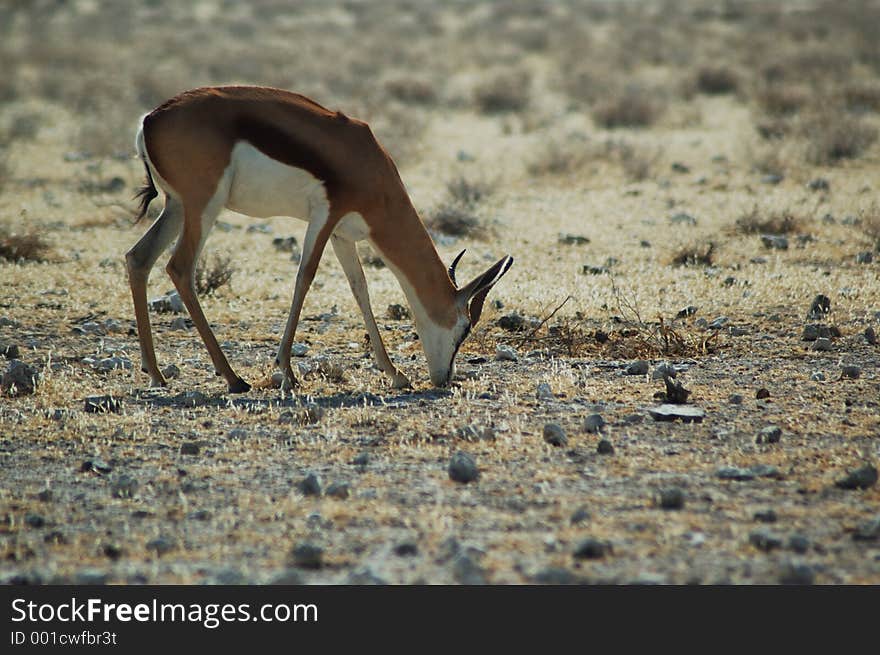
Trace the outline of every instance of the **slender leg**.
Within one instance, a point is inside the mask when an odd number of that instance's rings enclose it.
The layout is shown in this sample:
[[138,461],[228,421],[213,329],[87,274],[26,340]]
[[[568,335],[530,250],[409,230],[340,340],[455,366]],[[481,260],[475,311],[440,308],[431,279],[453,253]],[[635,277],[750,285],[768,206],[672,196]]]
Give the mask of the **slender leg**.
[[195,266],[207,235],[224,203],[214,198],[202,212],[195,212],[189,206],[185,209],[188,220],[184,221],[183,233],[166,268],[208,351],[216,371],[226,379],[230,393],[244,393],[251,389],[250,385],[237,375],[231,367],[221,349],[200,305],[195,289],[194,276]]
[[141,354],[142,370],[150,375],[151,387],[165,386],[166,382],[158,367],[155,353],[147,302],[147,285],[150,273],[157,259],[179,233],[183,215],[182,206],[170,196],[166,196],[165,206],[160,215],[144,235],[126,254],[126,262],[134,305]]
[[372,312],[368,288],[363,269],[357,254],[355,243],[334,235],[331,240],[334,251],[344,271],[353,294],[363,316],[377,362],[382,370],[392,378],[392,387],[397,388],[411,387],[410,382],[405,375],[398,370],[389,358]]
[[302,255],[296,278],[294,293],[289,316],[276,359],[278,365],[283,375],[282,390],[287,391],[295,387],[298,383],[293,373],[290,361],[292,344],[305,297],[314,278],[322,254],[334,225],[328,215],[328,210],[326,206],[313,212],[305,236],[302,251]]

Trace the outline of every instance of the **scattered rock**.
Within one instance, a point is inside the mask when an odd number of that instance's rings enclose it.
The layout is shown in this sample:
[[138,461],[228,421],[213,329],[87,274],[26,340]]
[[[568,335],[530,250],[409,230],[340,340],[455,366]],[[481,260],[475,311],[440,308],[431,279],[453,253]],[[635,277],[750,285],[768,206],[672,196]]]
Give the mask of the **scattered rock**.
[[600,433],[607,424],[601,414],[595,413],[587,416],[584,422],[584,428],[585,432],[592,434]]
[[378,576],[369,568],[365,568],[354,571],[352,571],[347,578],[346,584],[351,585],[363,586],[366,585],[388,585],[389,583],[384,579]]
[[825,374],[820,371],[815,371],[810,375],[810,380],[820,382],[827,380]]
[[828,351],[832,350],[832,341],[828,338],[824,338],[820,337],[815,340],[810,350],[817,351]]
[[0,354],[7,359],[12,360],[20,358],[20,349],[18,345],[14,344],[0,344]]
[[815,577],[813,569],[809,565],[802,564],[786,563],[782,568],[779,575],[779,583],[785,585],[813,585]]
[[369,464],[370,458],[368,451],[360,453],[352,459],[351,464],[363,469]]
[[111,495],[115,498],[132,498],[135,494],[139,485],[136,479],[127,474],[121,474],[111,482]]
[[680,212],[669,217],[669,221],[673,224],[697,225],[697,219],[692,216],[684,212]]
[[861,374],[861,367],[854,365],[846,365],[841,367],[841,379],[847,378],[850,379],[858,379]]
[[536,573],[531,579],[532,584],[553,585],[581,585],[588,584],[589,580],[570,571],[561,567],[548,567]]
[[575,559],[600,559],[612,553],[612,547],[610,542],[600,540],[593,538],[587,538],[578,544],[573,554]]
[[852,536],[853,539],[859,541],[875,541],[880,540],[880,514],[872,519],[863,522],[858,525]]
[[781,428],[775,425],[770,425],[761,429],[756,438],[756,443],[763,444],[778,443],[781,438],[782,432]]
[[105,474],[112,471],[112,467],[103,460],[99,458],[94,458],[89,460],[85,460],[80,467],[80,472],[95,472],[101,474]]
[[169,325],[169,329],[177,331],[186,331],[192,328],[193,325],[191,319],[181,316],[173,319]]
[[480,474],[476,464],[472,456],[463,451],[458,451],[452,457],[448,466],[448,474],[450,479],[454,481],[466,484],[478,480]]
[[179,367],[172,363],[164,367],[161,371],[162,375],[168,380],[173,379],[177,379],[180,375],[180,371]]
[[708,328],[714,330],[720,330],[723,326],[729,322],[729,317],[725,316],[719,316],[714,319],[708,324]]
[[511,361],[515,362],[518,361],[518,355],[515,349],[508,345],[500,344],[496,346],[495,359],[497,361]]
[[130,359],[123,357],[114,356],[99,360],[92,366],[96,371],[103,372],[107,372],[119,369],[120,370],[130,370],[132,367],[132,363]]
[[297,238],[293,236],[289,236],[287,237],[276,237],[272,239],[272,245],[280,252],[299,252],[299,246]]
[[342,500],[349,498],[350,494],[350,487],[347,483],[341,482],[333,482],[328,487],[324,495]]
[[742,404],[744,399],[741,394],[731,394],[728,398],[728,402],[731,404],[738,405]]
[[406,320],[410,318],[410,313],[407,307],[400,304],[390,304],[386,311],[386,315],[389,319],[401,321],[402,320]]
[[105,544],[102,550],[103,554],[108,558],[115,561],[121,558],[124,553],[123,548],[119,544],[115,543],[109,543]]
[[188,442],[183,442],[180,447],[180,455],[198,455],[200,451],[200,445],[198,442],[190,441]]
[[501,328],[508,331],[515,332],[526,330],[525,318],[518,314],[514,313],[500,317],[497,322],[497,325]]
[[761,400],[770,398],[770,393],[768,389],[764,388],[759,388],[756,393],[756,399]]
[[0,389],[5,394],[9,396],[21,396],[34,393],[36,388],[40,381],[40,372],[36,369],[20,360],[11,359],[0,381]]
[[677,404],[685,404],[691,392],[683,387],[683,384],[679,381],[675,381],[668,377],[664,378],[665,387],[665,391],[657,392],[654,397],[666,403]]
[[318,569],[322,567],[324,550],[318,546],[308,542],[300,542],[291,550],[290,559],[292,565],[297,568],[312,569]]
[[626,375],[646,375],[649,370],[649,363],[644,360],[638,360],[631,363],[625,368],[624,373]]
[[160,556],[165,554],[175,549],[176,545],[175,541],[173,539],[162,536],[147,542],[145,546],[148,551],[153,551]]
[[555,400],[555,396],[549,384],[545,382],[537,384],[536,395],[537,399],[546,401],[547,400]]
[[322,491],[320,481],[314,473],[309,473],[306,477],[297,484],[297,488],[302,495],[307,496],[320,496]]
[[770,509],[766,509],[754,513],[753,518],[755,521],[765,523],[773,523],[777,522],[778,517],[774,510]]
[[866,341],[869,345],[877,345],[878,341],[875,329],[871,326],[868,326],[864,332],[864,337]]
[[769,465],[760,464],[747,467],[740,467],[728,466],[717,469],[715,473],[716,477],[721,479],[741,481],[747,481],[762,477],[781,478],[781,473],[777,467]]
[[876,484],[878,477],[878,471],[876,467],[870,464],[865,465],[848,472],[847,475],[835,481],[835,486],[841,489],[851,490],[866,489]]
[[683,490],[678,487],[670,487],[659,490],[655,496],[655,504],[662,509],[673,510],[677,510],[683,508],[685,503],[685,495]]
[[856,261],[859,264],[869,264],[873,262],[874,256],[872,251],[864,251],[857,254]]
[[685,423],[701,423],[705,416],[705,411],[694,406],[670,404],[666,403],[647,410],[649,414],[655,421],[672,421],[679,419]]
[[748,542],[760,550],[765,552],[769,552],[775,549],[783,547],[782,540],[778,537],[764,530],[760,530],[750,533]]
[[828,180],[824,178],[820,177],[814,179],[807,183],[807,189],[814,191],[826,191],[830,190],[830,185]]
[[580,507],[571,515],[570,520],[571,525],[577,525],[586,521],[590,520],[591,516],[590,512],[588,511],[586,507]]
[[663,380],[667,378],[674,378],[677,376],[677,372],[674,366],[667,362],[662,362],[654,368],[652,375],[652,380]]
[[769,185],[778,185],[785,177],[779,174],[775,174],[772,173],[761,176],[761,183]]
[[587,275],[599,275],[606,274],[610,272],[608,268],[604,266],[599,266],[591,265],[587,264],[582,266],[582,274]]
[[90,413],[120,413],[122,409],[123,405],[122,399],[108,395],[92,396],[86,398],[84,408],[85,412]]
[[815,297],[810,306],[807,316],[808,319],[820,319],[825,317],[830,312],[831,304],[830,298],[822,294],[820,294]]
[[603,439],[598,442],[597,447],[597,453],[601,455],[609,455],[614,454],[614,448],[611,442],[605,439]]
[[564,446],[568,444],[568,440],[564,430],[558,423],[545,423],[543,430],[543,437],[545,442],[553,446],[558,447]]
[[418,545],[414,542],[410,541],[406,541],[396,545],[394,548],[394,552],[397,556],[404,557],[409,557],[418,555]]
[[485,569],[468,554],[463,554],[455,558],[453,565],[453,577],[459,584],[466,585],[482,585],[487,583],[487,575]]
[[495,441],[495,430],[490,426],[468,425],[456,429],[456,437],[463,440],[471,442],[482,441]]
[[769,249],[787,250],[789,246],[788,239],[782,235],[763,234],[760,238],[764,246]]
[[148,304],[149,309],[157,313],[182,313],[186,310],[184,304],[177,291],[171,291],[160,297],[150,300]]
[[584,245],[590,243],[590,239],[587,237],[579,235],[567,234],[559,234],[559,243],[567,245]]
[[38,529],[44,527],[46,523],[44,517],[38,514],[30,513],[25,516],[25,523],[30,527]]
[[805,536],[798,534],[794,534],[789,539],[787,545],[788,549],[800,554],[804,554],[809,550],[810,544],[809,540]]

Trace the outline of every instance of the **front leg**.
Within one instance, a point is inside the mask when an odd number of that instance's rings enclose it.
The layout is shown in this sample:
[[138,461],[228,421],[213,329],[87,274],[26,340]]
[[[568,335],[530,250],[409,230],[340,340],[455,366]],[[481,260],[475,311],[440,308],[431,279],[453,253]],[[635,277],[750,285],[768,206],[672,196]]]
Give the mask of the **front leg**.
[[355,243],[338,236],[334,235],[331,241],[335,253],[342,267],[356,301],[363,316],[377,362],[382,370],[391,377],[393,388],[397,389],[412,386],[406,375],[400,372],[389,358],[372,312],[368,288],[363,269],[357,254]]
[[282,374],[282,391],[289,391],[299,384],[293,372],[290,361],[293,342],[305,296],[312,282],[325,246],[333,228],[327,209],[314,213],[309,223],[304,240],[301,258],[297,274],[293,298],[287,323],[276,358],[276,362]]

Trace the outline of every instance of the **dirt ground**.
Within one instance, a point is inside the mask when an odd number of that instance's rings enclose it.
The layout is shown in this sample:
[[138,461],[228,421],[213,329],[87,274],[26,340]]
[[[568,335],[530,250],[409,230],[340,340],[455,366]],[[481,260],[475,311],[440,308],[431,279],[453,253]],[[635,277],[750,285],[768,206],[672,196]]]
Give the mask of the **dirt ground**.
[[[11,3],[0,13],[0,373],[6,373],[0,418],[0,583],[446,583],[880,584],[880,353],[875,334],[880,328],[880,144],[880,3],[445,2],[272,2],[126,3],[83,1]],[[390,306],[406,303],[396,279],[366,247],[362,252],[376,314],[390,355],[414,385],[396,392],[373,363],[360,315],[335,257],[325,256],[307,299],[297,336],[302,387],[293,396],[269,387],[229,396],[186,314],[152,313],[159,364],[178,368],[167,389],[149,389],[140,359],[123,255],[148,226],[133,223],[134,195],[144,173],[132,150],[138,117],[178,90],[219,83],[263,84],[293,89],[369,122],[394,158],[445,262],[467,247],[458,278],[469,279],[507,253],[516,261],[490,295],[481,321],[458,354],[458,380],[448,389],[432,389],[411,318]],[[203,307],[233,367],[251,383],[270,377],[297,272],[288,237],[302,241],[305,223],[285,217],[257,220],[226,211],[208,241]],[[688,394],[683,408],[703,410],[695,422],[654,420],[666,383],[657,368],[665,362]],[[474,458],[480,478],[467,484],[450,479],[449,460],[461,450]],[[160,261],[150,281],[150,299],[173,289]],[[547,423],[559,424],[565,443],[545,441]],[[31,367],[23,382],[11,383],[18,361]]]

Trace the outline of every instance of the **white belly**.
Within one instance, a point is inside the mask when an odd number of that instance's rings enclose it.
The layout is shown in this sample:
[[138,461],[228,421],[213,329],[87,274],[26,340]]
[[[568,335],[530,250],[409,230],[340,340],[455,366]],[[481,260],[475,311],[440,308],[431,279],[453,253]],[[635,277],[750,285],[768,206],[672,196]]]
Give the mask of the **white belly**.
[[305,170],[284,164],[269,157],[248,143],[241,141],[234,146],[229,167],[232,173],[232,179],[226,207],[234,211],[256,217],[289,216],[308,220],[319,207],[326,207],[328,202],[325,188],[322,182]]
[[[228,170],[232,178],[226,206],[233,211],[255,217],[264,218],[276,216],[290,216],[308,221],[317,220],[326,221],[329,205],[324,183],[305,170],[284,164],[264,154],[247,142],[239,142],[234,146]],[[341,218],[334,233],[350,241],[359,241],[369,236],[369,228],[361,215],[356,212],[350,212]]]

